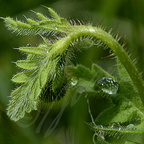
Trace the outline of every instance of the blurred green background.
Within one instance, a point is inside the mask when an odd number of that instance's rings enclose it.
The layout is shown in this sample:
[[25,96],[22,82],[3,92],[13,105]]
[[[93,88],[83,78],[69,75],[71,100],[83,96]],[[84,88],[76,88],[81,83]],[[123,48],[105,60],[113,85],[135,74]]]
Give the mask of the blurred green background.
[[[57,114],[57,112],[46,117],[44,112],[34,112],[33,114],[29,115],[22,120],[16,123],[9,120],[9,119],[6,115],[6,110],[9,98],[10,93],[15,86],[10,80],[13,74],[15,74],[18,70],[12,62],[14,62],[19,59],[23,59],[26,57],[18,52],[18,50],[12,49],[29,44],[36,45],[40,39],[39,37],[25,36],[18,36],[14,33],[12,33],[5,27],[2,19],[0,19],[0,144],[15,144],[19,143],[36,144],[80,144],[84,143],[88,144],[92,143],[92,130],[91,132],[83,119],[88,112],[81,107],[83,99],[78,103],[74,106],[69,108],[65,110],[63,115],[57,126],[54,130],[50,136],[47,131],[54,120],[54,119]],[[136,64],[140,72],[143,72],[144,68],[144,1],[142,0],[0,0],[0,17],[6,17],[8,16],[22,20],[25,20],[24,16],[29,17],[34,17],[34,13],[29,10],[45,13],[44,14],[48,15],[47,11],[42,5],[53,8],[57,12],[63,17],[67,18],[69,20],[74,19],[74,20],[78,19],[83,21],[85,23],[91,23],[95,26],[100,26],[105,28],[108,30],[113,28],[113,35],[119,34],[122,38],[122,45],[124,42],[127,51],[131,54],[131,58],[137,60]],[[81,54],[77,60],[78,63],[81,63],[89,67],[93,63],[97,63],[110,72],[115,74],[115,61],[110,57],[106,57],[110,54],[109,50],[104,50],[100,48],[89,50]],[[105,101],[101,101],[101,104],[97,104],[94,113],[96,114],[101,108],[100,106],[105,104]],[[41,121],[44,119],[44,122]]]

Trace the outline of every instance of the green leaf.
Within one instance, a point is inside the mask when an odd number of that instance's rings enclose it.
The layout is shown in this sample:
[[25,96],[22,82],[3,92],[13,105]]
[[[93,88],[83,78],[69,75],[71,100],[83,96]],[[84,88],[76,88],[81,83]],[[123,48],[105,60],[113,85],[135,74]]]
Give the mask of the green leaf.
[[[28,113],[32,111],[30,110],[37,110],[38,100],[31,97],[33,97],[38,96],[36,95],[31,95],[34,93],[35,89],[34,89],[33,90],[34,86],[28,87],[33,84],[31,83],[34,81],[32,81],[22,85],[11,93],[12,97],[12,98],[9,103],[9,108],[8,106],[7,113],[8,115],[11,119],[12,120],[16,121],[23,117],[24,117],[24,116],[26,112]],[[39,88],[40,87],[36,87],[34,88]]]
[[39,64],[39,61],[37,60],[18,60],[16,63],[17,66],[23,69],[28,70],[32,70],[37,68]]
[[131,79],[128,73],[122,64],[119,60],[117,57],[117,59],[118,73],[121,81],[127,82],[131,82]]
[[48,50],[40,47],[20,47],[19,50],[26,53],[33,54],[37,55],[44,56],[47,54]]
[[[110,140],[110,144],[115,144],[116,142],[115,140],[121,139],[123,142],[124,143],[130,136],[130,135],[134,138],[135,135],[138,135],[142,133],[138,132],[137,131],[136,127],[130,124],[130,125],[123,127],[125,126],[122,126],[118,123],[114,123],[114,124],[110,126],[94,125],[93,128],[94,128],[96,133],[93,135],[99,135],[99,136],[101,135],[107,139],[103,139],[103,141],[107,142],[108,140],[108,144]],[[108,138],[112,137],[113,140],[112,141]],[[143,144],[140,142],[140,143],[138,142],[139,144]]]
[[92,68],[92,72],[94,75],[94,73],[98,74],[96,75],[96,79],[99,79],[103,77],[108,77],[109,78],[116,79],[116,78],[112,76],[107,72],[99,66],[95,64],[93,64],[91,70]]
[[135,135],[134,134],[144,135],[144,131],[143,127],[144,125],[144,121],[143,123],[144,117],[143,104],[138,96],[137,92],[133,89],[133,85],[130,85],[129,82],[121,82],[120,85],[119,91],[115,97],[113,97],[113,106],[112,106],[104,111],[97,117],[95,121],[97,125],[98,126],[93,126],[95,130],[100,131],[98,130],[103,130],[105,134],[108,137],[112,137],[113,135],[116,137],[120,137],[120,135],[121,135],[125,136],[125,140],[126,139],[130,136],[134,137]]
[[55,19],[49,19],[42,14],[40,13],[36,13],[36,14],[40,20],[41,21],[35,21],[29,18],[27,20],[28,23],[23,22],[19,21],[16,21],[9,17],[5,18],[5,23],[8,28],[9,29],[13,31],[13,32],[17,32],[18,34],[25,35],[31,35],[42,34],[52,32],[59,32],[66,33],[71,30],[71,26],[66,20],[62,18],[55,12],[51,9],[50,8],[48,9],[49,11]]
[[79,78],[90,81],[96,81],[96,80],[101,78],[104,77],[108,77],[114,79],[116,79],[108,73],[99,66],[95,64],[92,64],[92,65],[91,69],[88,69],[87,67],[80,65],[78,65],[75,67],[72,66],[68,67],[68,75],[70,75],[70,76]]
[[137,111],[135,107],[135,110],[134,108],[131,104],[127,105],[128,102],[126,101],[127,102],[122,102],[116,106],[113,106],[107,109],[103,112],[97,117],[96,122],[98,124],[107,125],[114,122],[119,122],[123,123],[129,121],[135,116],[137,115]]
[[18,83],[19,82],[26,82],[23,84],[11,93],[12,100],[10,101],[7,114],[9,115],[12,120],[16,121],[23,117],[27,111],[27,113],[28,113],[33,110],[36,110],[39,100],[40,95],[49,78],[51,78],[51,76],[52,66],[54,69],[54,63],[46,63],[45,65],[40,67],[39,71],[37,71],[30,74],[32,75],[26,75],[27,73],[25,72],[19,73],[13,77],[13,81]]
[[32,26],[38,25],[38,22],[29,18],[28,17],[27,22]]
[[75,66],[77,67],[72,67],[72,66],[68,68],[67,73],[68,71],[68,76],[71,77],[71,81],[73,84],[73,81],[77,80],[78,82],[77,81],[77,86],[83,87],[86,91],[88,93],[98,94],[99,93],[104,94],[104,93],[98,85],[97,83],[100,79],[104,78],[104,77],[112,80],[116,80],[116,78],[115,78],[105,71],[99,66],[95,64],[93,64],[91,68],[92,69],[85,68],[87,67],[80,65]]
[[[64,59],[62,63],[61,61],[62,59],[61,55],[53,56],[54,50],[52,49],[60,49],[58,48],[62,46],[60,45],[54,44],[50,49],[49,46],[45,45],[40,45],[37,47],[21,47],[20,50],[26,53],[28,53],[26,60],[18,60],[16,64],[20,67],[27,71],[22,72],[17,74],[13,76],[12,81],[16,83],[22,83],[18,88],[14,90],[11,94],[12,99],[10,100],[7,114],[12,120],[16,121],[23,117],[25,114],[37,109],[38,104],[43,93],[43,90],[47,89],[51,89],[53,93],[54,92],[62,87],[63,83],[62,78],[63,80],[64,74],[65,61]],[[51,95],[51,94],[47,93],[48,96],[46,101],[50,99]],[[61,74],[61,78],[59,79],[58,80],[59,74]],[[47,50],[49,52],[45,53],[43,53]],[[60,53],[62,52],[61,50]]]
[[70,77],[74,77],[81,78],[87,80],[92,80],[93,78],[92,71],[91,73],[90,69],[86,68],[87,67],[80,65],[75,66],[77,67],[69,66],[68,69],[68,75],[72,76]]
[[130,121],[133,117],[137,115],[139,117],[143,118],[144,115],[140,115],[143,113],[143,106],[141,101],[139,97],[135,96],[138,95],[136,91],[132,88],[134,87],[128,83],[122,82],[124,83],[120,83],[120,87],[118,92],[116,96],[114,97],[113,98],[113,106],[107,109],[98,116],[96,120],[96,123],[100,124],[104,124],[108,125],[110,123],[115,122],[119,122],[123,123],[127,121]]
[[41,20],[43,21],[47,21],[49,19],[47,17],[42,14],[38,12],[37,14],[36,12],[37,17]]
[[24,83],[29,80],[29,76],[30,78],[32,73],[28,71],[29,72],[21,72],[17,74],[12,77],[12,81],[16,83]]
[[53,9],[49,8],[48,9],[51,14],[56,20],[61,21],[61,18],[59,16]]

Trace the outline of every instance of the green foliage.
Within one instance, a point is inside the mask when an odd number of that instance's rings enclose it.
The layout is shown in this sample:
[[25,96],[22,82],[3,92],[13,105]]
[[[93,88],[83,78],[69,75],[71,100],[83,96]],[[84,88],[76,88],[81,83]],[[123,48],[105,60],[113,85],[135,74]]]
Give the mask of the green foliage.
[[[40,13],[35,13],[39,19],[36,21],[31,19],[27,19],[27,23],[19,21],[15,21],[9,17],[4,19],[7,27],[12,31],[22,35],[41,35],[44,43],[39,45],[36,47],[30,46],[17,48],[22,52],[27,54],[27,58],[24,60],[18,60],[15,64],[23,70],[23,71],[13,76],[12,81],[21,85],[11,93],[12,100],[10,100],[7,113],[11,120],[16,121],[24,117],[25,113],[29,113],[33,110],[37,110],[40,102],[43,101],[50,103],[52,101],[56,101],[61,100],[59,102],[63,101],[63,97],[71,97],[71,94],[67,93],[74,86],[76,94],[84,94],[87,100],[96,97],[100,97],[108,99],[111,103],[111,106],[100,113],[98,117],[94,120],[89,108],[89,111],[92,119],[92,123],[90,126],[94,131],[93,142],[106,144],[110,143],[114,144],[114,139],[122,139],[123,135],[126,138],[122,141],[125,143],[134,143],[132,141],[142,144],[142,142],[133,140],[129,140],[131,136],[144,134],[143,125],[144,127],[144,83],[137,69],[121,45],[110,34],[100,28],[89,25],[72,25],[66,20],[62,18],[55,12],[49,8],[48,9],[53,18],[50,19]],[[113,76],[97,65],[93,64],[90,69],[87,68],[81,65],[73,66],[71,63],[71,59],[74,54],[73,49],[79,48],[81,51],[86,45],[86,48],[90,48],[92,44],[95,44],[96,42],[103,43],[113,50],[116,56],[119,79]],[[57,94],[65,87],[66,87],[62,95]],[[55,39],[51,39],[51,35],[55,36]],[[50,93],[51,91],[53,95],[51,97]]]
[[7,27],[14,32],[17,32],[18,34],[25,35],[30,35],[43,34],[50,31],[51,32],[62,32],[66,33],[66,31],[70,29],[67,28],[70,27],[70,24],[64,19],[58,16],[57,13],[55,13],[52,9],[48,8],[49,11],[52,15],[53,19],[50,19],[46,17],[40,13],[36,13],[36,14],[39,19],[39,20],[36,21],[28,18],[26,23],[19,21],[14,21],[13,19],[9,18],[10,17],[5,18],[5,22]]
[[[143,114],[144,107],[142,102],[134,88],[132,84],[130,83],[128,78],[124,80],[120,79],[119,84],[119,89],[117,93],[115,94],[110,94],[102,91],[102,87],[100,92],[100,89],[95,89],[95,82],[96,82],[102,77],[109,77],[114,78],[104,71],[98,66],[97,65],[93,65],[91,69],[92,70],[89,70],[82,66],[78,66],[74,68],[71,68],[71,72],[73,77],[79,78],[79,80],[77,84],[77,88],[82,87],[84,89],[88,96],[96,97],[101,96],[99,97],[104,97],[112,101],[111,107],[110,107],[101,113],[99,115],[93,122],[91,126],[95,131],[94,140],[96,143],[108,143],[108,141],[106,142],[106,141],[109,137],[113,137],[116,139],[124,138],[124,136],[126,140],[131,134],[134,138],[134,134],[144,134],[143,128],[144,124],[144,112]],[[123,77],[127,76],[127,72],[125,71],[124,67],[119,67],[122,69],[119,69],[119,73],[123,72]],[[113,144],[112,140],[111,143]],[[103,135],[100,134],[103,133]]]

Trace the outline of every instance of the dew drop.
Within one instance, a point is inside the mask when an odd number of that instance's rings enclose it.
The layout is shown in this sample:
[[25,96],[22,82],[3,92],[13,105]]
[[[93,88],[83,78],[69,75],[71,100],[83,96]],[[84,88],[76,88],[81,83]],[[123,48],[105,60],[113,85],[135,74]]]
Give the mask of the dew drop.
[[119,85],[118,81],[115,80],[111,78],[105,77],[102,78],[96,82],[95,87],[95,89],[99,91],[100,92],[104,92],[108,94],[111,94],[112,95],[117,93]]
[[72,78],[71,81],[71,85],[74,86],[78,83],[78,80],[76,78]]
[[119,127],[118,130],[122,130],[122,127]]
[[30,47],[31,47],[31,44],[28,44],[25,46]]
[[135,130],[135,125],[133,124],[129,124],[128,126],[127,124],[127,129],[134,130]]
[[98,134],[102,139],[106,139],[104,137],[105,132],[103,130],[99,130],[98,133]]
[[112,129],[116,129],[121,130],[122,129],[121,125],[117,122],[114,122],[110,124],[110,128]]
[[100,128],[103,128],[103,125],[99,125]]
[[58,27],[55,26],[55,30],[58,30]]

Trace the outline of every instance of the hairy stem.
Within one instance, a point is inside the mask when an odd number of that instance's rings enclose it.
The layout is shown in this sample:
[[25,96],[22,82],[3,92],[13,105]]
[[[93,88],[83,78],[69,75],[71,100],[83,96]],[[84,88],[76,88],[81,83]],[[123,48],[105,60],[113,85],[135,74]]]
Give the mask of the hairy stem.
[[68,36],[64,38],[65,40],[66,41],[62,44],[61,48],[66,50],[66,49],[70,44],[71,42],[80,37],[88,35],[99,39],[104,43],[110,47],[115,54],[119,59],[124,66],[130,76],[135,87],[136,87],[142,101],[144,104],[144,82],[141,77],[138,71],[132,61],[127,54],[123,48],[117,41],[117,40],[112,37],[111,35],[100,28],[89,26],[75,26],[74,25],[73,30]]

